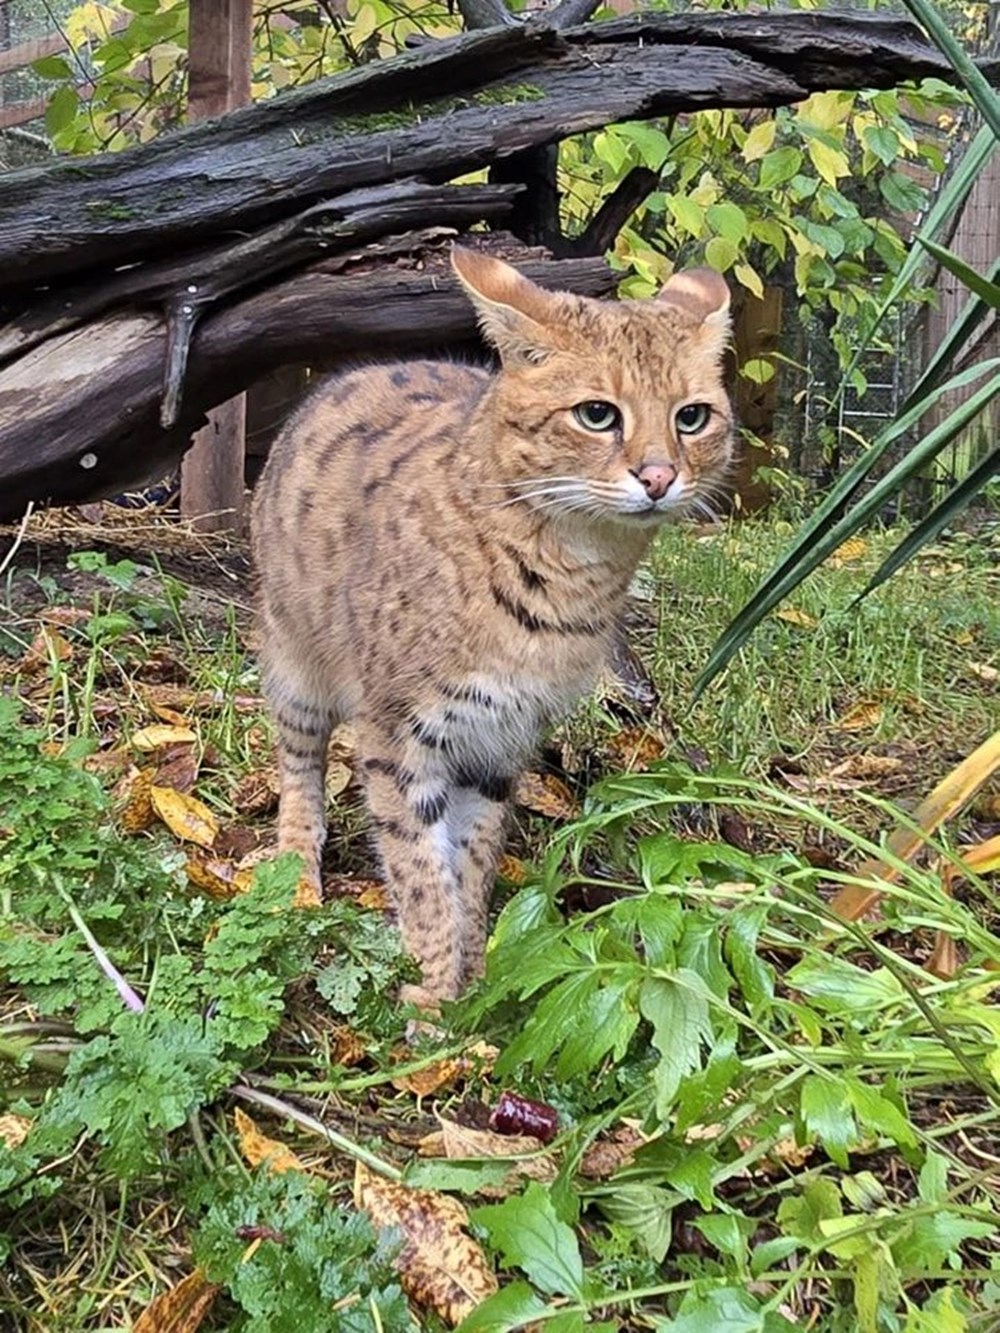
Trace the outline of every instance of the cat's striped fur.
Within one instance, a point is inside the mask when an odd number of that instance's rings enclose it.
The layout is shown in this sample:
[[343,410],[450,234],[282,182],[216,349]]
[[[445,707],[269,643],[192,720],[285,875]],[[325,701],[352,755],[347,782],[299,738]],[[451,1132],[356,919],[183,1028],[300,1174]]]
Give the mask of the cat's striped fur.
[[372,824],[407,948],[422,966],[423,982],[406,996],[426,1008],[455,995],[482,969],[489,898],[511,787],[543,728],[591,688],[605,655],[631,577],[660,521],[697,504],[718,483],[730,460],[732,429],[719,366],[728,333],[728,292],[719,276],[703,270],[676,275],[657,300],[608,303],[543,291],[507,265],[482,253],[457,249],[453,264],[503,362],[498,374],[457,364],[414,361],[355,370],[325,382],[297,413],[275,445],[256,491],[252,526],[259,583],[259,646],[266,692],[278,730],[281,779],[279,845],[302,853],[309,878],[317,883],[325,829],[323,781],[329,731],[338,720],[353,719]]

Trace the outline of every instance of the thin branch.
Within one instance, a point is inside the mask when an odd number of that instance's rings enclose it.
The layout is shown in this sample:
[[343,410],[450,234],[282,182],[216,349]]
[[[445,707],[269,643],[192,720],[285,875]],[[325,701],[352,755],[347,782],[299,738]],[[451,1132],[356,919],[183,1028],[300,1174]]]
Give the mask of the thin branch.
[[559,30],[585,23],[600,5],[603,0],[562,0],[547,17],[548,24]]
[[291,1120],[308,1131],[325,1139],[337,1150],[370,1168],[381,1176],[397,1182],[402,1179],[402,1172],[397,1168],[314,1117],[304,1112],[288,1102],[244,1084],[235,1084],[228,1090],[231,1095],[271,1113]]
[[628,219],[660,183],[660,175],[648,167],[638,166],[631,169],[611,194],[604,201],[581,235],[568,244],[567,252],[580,257],[602,254],[612,246],[619,231]]
[[500,26],[516,26],[518,21],[507,7],[503,0],[457,0],[457,6],[463,18],[466,31]]

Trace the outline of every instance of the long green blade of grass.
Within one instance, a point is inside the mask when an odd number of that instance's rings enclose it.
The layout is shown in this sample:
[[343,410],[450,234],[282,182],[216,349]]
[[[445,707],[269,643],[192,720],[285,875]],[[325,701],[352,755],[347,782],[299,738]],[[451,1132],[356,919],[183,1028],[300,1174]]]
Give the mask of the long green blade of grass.
[[932,0],[904,0],[905,5],[952,65],[995,138],[1000,141],[1000,98],[976,64],[950,30],[946,17]]
[[946,268],[992,309],[1000,309],[1000,287],[980,274],[957,255],[929,240],[924,240],[920,243]]
[[[948,372],[957,355],[964,353],[967,357],[973,349],[973,337],[977,328],[991,311],[991,307],[982,298],[972,295],[969,299],[921,373],[920,377],[903,403],[901,411],[908,411],[939,383],[942,376]],[[992,284],[1000,280],[1000,260],[996,260],[986,277]]]
[[989,125],[983,125],[964,154],[954,173],[941,190],[898,273],[889,292],[878,308],[867,339],[859,345],[844,373],[833,401],[834,407],[842,396],[872,339],[888,313],[897,303],[914,280],[921,266],[927,262],[926,254],[916,242],[933,241],[951,224],[960,211],[980,174],[997,148],[997,139]]
[[766,614],[860,527],[963,430],[1000,391],[1000,375],[996,375],[927,434],[838,522],[836,516],[888,443],[921,416],[945,391],[998,366],[997,357],[949,381],[912,412],[894,423],[862,458],[853,466],[801,532],[795,545],[720,636],[694,686],[695,699],[733,656]]
[[926,544],[930,542],[969,505],[990,479],[1000,471],[1000,449],[995,449],[977,464],[958,485],[954,487],[890,554],[878,569],[852,605],[859,602],[906,563]]

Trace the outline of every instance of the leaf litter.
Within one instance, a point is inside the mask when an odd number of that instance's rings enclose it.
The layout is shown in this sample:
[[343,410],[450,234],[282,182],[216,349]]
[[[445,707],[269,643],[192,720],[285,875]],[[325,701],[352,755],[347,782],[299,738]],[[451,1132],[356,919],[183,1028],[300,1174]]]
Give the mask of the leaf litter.
[[[420,1124],[422,1099],[435,1098],[436,1129],[421,1142],[422,1167],[457,1170],[448,1190],[504,1201],[502,1214],[475,1208],[473,1220],[489,1251],[470,1236],[467,1211],[450,1193],[412,1188],[367,1166],[359,1166],[358,1204],[388,1237],[406,1235],[399,1261],[414,1310],[430,1309],[449,1324],[471,1315],[477,1303],[523,1313],[519,1327],[567,1302],[582,1302],[592,1319],[618,1326],[615,1290],[683,1283],[685,1268],[670,1270],[672,1244],[682,1264],[695,1265],[681,1318],[694,1308],[698,1275],[723,1283],[750,1328],[748,1306],[776,1290],[766,1277],[751,1296],[738,1278],[739,1228],[750,1228],[767,1195],[743,1212],[740,1191],[767,1191],[778,1174],[790,1206],[770,1215],[764,1241],[783,1244],[799,1266],[801,1290],[825,1291],[822,1262],[809,1269],[800,1256],[812,1246],[851,1274],[847,1305],[866,1308],[864,1256],[838,1237],[843,1226],[884,1226],[889,1248],[875,1279],[884,1305],[916,1271],[960,1252],[936,1250],[929,1234],[907,1248],[893,1237],[891,1219],[904,1220],[906,1190],[926,1204],[937,1198],[969,1263],[974,1263],[989,1207],[974,1193],[976,1216],[956,1219],[944,1202],[961,1166],[961,1150],[948,1148],[951,1186],[938,1189],[933,1155],[911,1172],[890,1152],[906,1139],[906,1097],[919,1108],[916,1095],[891,1083],[884,1096],[874,1067],[858,1079],[855,1056],[840,1083],[773,1102],[771,1115],[747,1114],[739,1083],[759,1076],[731,1064],[734,1041],[714,1008],[725,994],[755,1021],[782,1026],[775,995],[799,1014],[790,1047],[814,1048],[827,1024],[825,1050],[836,1051],[837,1006],[854,1015],[872,1050],[882,1038],[865,1025],[864,995],[882,995],[881,1004],[901,1004],[884,953],[816,961],[810,945],[786,984],[789,921],[771,927],[783,889],[750,851],[742,862],[723,846],[715,866],[692,832],[713,798],[695,786],[674,808],[681,841],[640,807],[644,791],[664,793],[677,780],[669,731],[635,725],[595,748],[605,769],[626,770],[637,786],[621,788],[644,862],[624,868],[612,837],[589,823],[570,787],[551,774],[534,774],[523,791],[526,807],[559,826],[567,863],[585,876],[631,878],[628,895],[561,925],[542,909],[537,845],[517,845],[502,867],[504,881],[518,891],[499,925],[480,1022],[502,1034],[499,1072],[491,1075],[492,1063],[445,1051],[411,1075],[396,1073],[389,987],[365,991],[367,955],[359,968],[359,990],[330,992],[350,1010],[348,1022],[313,1022],[317,998],[302,964],[270,963],[240,963],[240,945],[222,944],[210,963],[217,997],[197,1011],[206,1029],[235,1032],[278,1021],[253,1015],[288,1008],[288,1020],[270,1054],[292,1062],[270,1066],[291,1112],[306,1094],[329,1124],[342,1117],[352,1140],[338,1152],[375,1150],[388,1170],[399,1147],[416,1139],[400,1130]],[[216,812],[231,807],[240,819],[267,818],[276,794],[273,772],[258,761],[266,755],[255,695],[230,695],[252,765],[234,781],[231,762],[220,775],[199,764],[225,702],[222,692],[186,684],[187,668],[178,654],[158,648],[140,670],[158,694],[140,697],[146,718],[133,717],[134,701],[103,698],[99,709],[102,749],[77,761],[106,780],[124,767],[118,821],[138,850],[168,842],[176,848],[171,893],[186,877],[194,906],[201,890],[222,915],[196,925],[206,959],[236,903],[255,911],[253,853],[239,850]],[[873,748],[837,758],[809,780],[809,790],[850,798],[908,773],[907,759]],[[147,1311],[160,1327],[179,1333],[196,1328],[222,1292],[243,1292],[236,1276],[217,1287],[199,1270],[171,1286],[176,1270]],[[461,1105],[459,1088],[482,1097],[478,1113],[495,1123],[505,1095],[542,1107],[558,1104],[563,1137],[554,1145],[524,1131],[524,1118],[502,1122],[515,1133],[465,1123],[443,1108]],[[237,1263],[250,1275],[295,1233],[278,1203],[271,1219],[245,1212],[228,1231]],[[835,1157],[881,1151],[902,1183],[879,1206],[890,1221],[873,1221]],[[386,909],[384,884],[366,877],[371,863],[359,854],[344,873],[324,878],[328,903],[357,902],[375,919]],[[655,1084],[664,1103],[676,1101],[677,1131],[658,1118],[621,1116],[628,1092],[614,1083],[619,1068],[637,1089]],[[304,1174],[296,1150],[266,1135],[247,1117],[242,1151],[257,1154],[258,1172],[270,1172],[272,1162],[288,1162],[285,1178]],[[350,810],[354,760],[348,737],[330,746],[334,778],[327,795]],[[971,872],[989,874],[993,864],[988,837],[959,848]],[[245,940],[285,928],[289,915],[269,908],[253,916]],[[140,982],[141,957],[108,939],[104,941],[129,978]],[[779,1307],[797,1317],[825,1318],[829,1295],[810,1306],[796,1298]],[[954,1285],[938,1281],[924,1301],[930,1319],[953,1298]],[[73,642],[66,669],[79,670],[81,610],[62,625]],[[720,1327],[727,1307],[713,1296],[696,1314],[704,1328]],[[30,1149],[35,1122],[26,1115],[7,1141],[19,1152]],[[632,1316],[636,1329],[662,1317],[666,1295]],[[505,989],[505,976],[524,991],[514,1030],[503,1016],[517,997]],[[991,1010],[969,983],[967,1003],[984,1024]],[[196,1115],[210,1115],[216,1088],[193,1094]],[[609,1277],[584,1297],[583,1265]],[[960,894],[963,884],[951,861],[936,872]],[[462,1174],[458,1168],[492,1161],[503,1174]],[[709,1243],[688,1247],[692,1210]],[[711,901],[726,913],[711,930],[703,903]],[[196,1058],[194,1048],[171,1066],[174,1081]],[[96,1158],[85,1138],[79,1164],[92,1171]],[[358,1293],[343,1287],[343,1312],[356,1308]],[[809,1182],[818,1162],[832,1191]],[[304,923],[280,948],[295,951],[294,935],[321,929]],[[28,984],[45,1014],[50,1001],[32,980]],[[657,967],[657,987],[643,992],[643,976]],[[654,859],[654,847],[675,857],[672,869]],[[671,913],[686,892],[679,934]],[[858,701],[884,710],[889,699],[880,695]],[[531,933],[519,933],[519,913],[535,922]],[[992,798],[986,794],[976,807],[989,820]],[[885,712],[874,722],[870,713],[858,733],[883,724]],[[579,1197],[570,1207],[560,1171]],[[506,1270],[499,1291],[493,1271],[498,1259]],[[264,1046],[238,1047],[261,1062]],[[114,1045],[99,1059],[114,1069]],[[339,970],[349,966],[349,951],[337,953]],[[670,1043],[663,1014],[676,1018]],[[36,692],[47,669],[30,673]],[[326,1226],[340,1226],[328,1202]],[[641,1265],[654,1261],[669,1268],[652,1272]],[[507,1091],[499,1095],[490,1084],[499,1077]],[[185,1130],[173,1128],[170,1140],[180,1143]],[[99,899],[93,925],[102,934]],[[466,1269],[483,1280],[468,1287]],[[391,1298],[379,1296],[388,1321]],[[737,1227],[714,1219],[738,1216]],[[121,739],[131,724],[131,749]],[[145,722],[151,712],[162,732]],[[894,899],[887,910],[895,930]],[[318,1082],[319,1093],[299,1091]],[[322,1029],[322,1044],[308,1048]],[[219,1185],[225,1171],[216,1158]]]

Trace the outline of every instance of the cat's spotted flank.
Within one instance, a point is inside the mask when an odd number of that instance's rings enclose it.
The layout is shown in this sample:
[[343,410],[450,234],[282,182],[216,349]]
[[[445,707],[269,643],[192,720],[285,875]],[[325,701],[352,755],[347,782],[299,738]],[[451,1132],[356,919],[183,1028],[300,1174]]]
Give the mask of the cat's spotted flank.
[[456,248],[452,263],[503,363],[497,374],[457,364],[416,361],[357,369],[323,383],[277,440],[256,490],[252,527],[259,584],[258,631],[264,686],[278,731],[281,784],[279,846],[300,852],[315,883],[325,834],[324,769],[331,727],[352,719],[373,830],[407,947],[420,963],[424,981],[405,996],[430,1010],[482,971],[489,898],[512,785],[544,728],[594,685],[633,573],[660,521],[704,504],[731,462],[732,424],[720,366],[729,331],[728,292],[720,276],[704,269],[677,274],[655,300],[604,302],[543,290],[487,254]]

